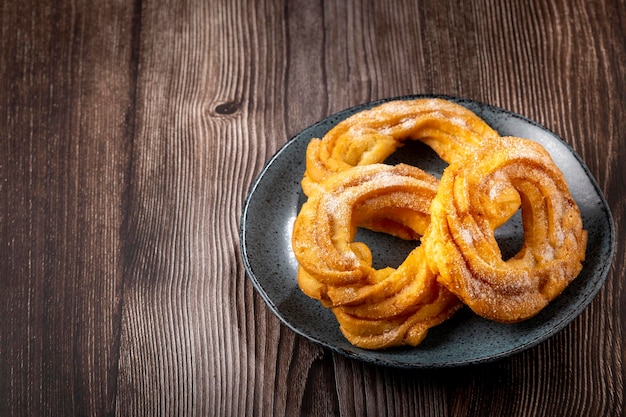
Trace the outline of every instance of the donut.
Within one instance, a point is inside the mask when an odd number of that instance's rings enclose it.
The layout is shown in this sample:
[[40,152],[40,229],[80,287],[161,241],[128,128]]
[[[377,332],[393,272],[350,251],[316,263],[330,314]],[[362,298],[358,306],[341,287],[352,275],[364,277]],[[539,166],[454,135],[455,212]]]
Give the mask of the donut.
[[430,223],[430,206],[437,189],[437,179],[417,168],[403,164],[395,165],[373,164],[355,167],[330,176],[320,184],[320,192],[314,194],[305,202],[294,222],[292,244],[295,256],[299,263],[298,284],[304,293],[318,300],[333,311],[346,338],[354,345],[369,349],[378,349],[402,345],[416,345],[422,341],[428,329],[451,316],[461,305],[458,299],[438,283],[436,274],[432,272],[426,261],[423,249],[416,242],[416,247],[399,267],[374,269],[370,250],[364,242],[353,242],[358,227],[373,226],[383,230],[403,231],[405,237],[418,237],[424,234]]
[[[571,195],[563,175],[545,149],[539,144],[528,139],[503,137],[487,146],[483,147],[466,161],[452,164],[445,169],[431,207],[431,222],[422,244],[427,255],[428,263],[442,285],[456,295],[478,315],[501,323],[515,323],[534,316],[565,289],[581,270],[586,251],[587,233],[583,228],[580,212]],[[503,259],[494,235],[494,229],[502,220],[501,216],[517,204],[506,199],[504,210],[497,209],[503,189],[508,197],[513,189],[519,194],[524,240],[518,253],[510,259]]]
[[306,168],[302,182],[303,191],[308,197],[314,193],[320,182],[333,173],[342,171],[358,165],[381,163],[408,140],[418,140],[429,146],[448,164],[461,160],[490,139],[498,138],[499,134],[474,113],[461,105],[448,100],[437,98],[425,98],[410,100],[393,100],[355,114],[343,120],[325,134],[322,139],[316,138],[311,140],[306,150]]

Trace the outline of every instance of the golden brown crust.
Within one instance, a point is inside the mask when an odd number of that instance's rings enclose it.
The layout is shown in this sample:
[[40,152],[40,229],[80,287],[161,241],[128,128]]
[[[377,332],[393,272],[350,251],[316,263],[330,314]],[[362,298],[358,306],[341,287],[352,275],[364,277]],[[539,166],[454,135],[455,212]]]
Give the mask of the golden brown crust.
[[334,175],[321,185],[322,192],[316,193],[303,205],[295,221],[292,236],[292,246],[300,265],[321,282],[331,281],[336,284],[346,284],[359,281],[372,268],[358,256],[358,249],[352,241],[357,231],[357,226],[370,225],[377,219],[385,219],[394,225],[388,232],[402,234],[406,229],[418,236],[423,235],[430,220],[429,206],[436,192],[437,180],[417,168],[406,165],[390,166],[379,164],[360,167]]
[[[432,269],[440,273],[439,281],[462,299],[471,309],[481,316],[501,322],[517,322],[533,316],[559,294],[580,272],[585,255],[587,234],[582,228],[581,216],[562,174],[543,147],[527,139],[513,138],[502,138],[495,146],[485,147],[467,163],[451,165],[445,170],[436,196],[431,207],[431,226],[423,243]],[[498,199],[500,191],[513,188],[519,193],[525,242],[518,254],[511,259],[504,261],[494,236],[494,225],[490,213],[494,212],[493,201]]]
[[458,300],[437,283],[436,277],[427,266],[422,247],[417,247],[397,269],[388,267],[378,270],[372,267],[372,256],[368,247],[363,243],[353,241],[358,226],[372,223],[372,219],[387,219],[395,225],[388,231],[396,232],[400,225],[419,237],[425,232],[430,220],[429,206],[436,192],[437,180],[417,168],[402,164],[395,166],[375,164],[347,170],[330,177],[320,185],[321,191],[312,196],[304,205],[295,221],[292,238],[294,252],[299,263],[298,283],[304,293],[319,300],[334,312],[347,339],[355,345],[372,349],[382,348],[404,344],[415,345],[421,341],[429,328],[453,314],[461,305]]
[[308,197],[314,192],[318,184],[331,174],[345,170],[354,166],[381,163],[407,140],[419,140],[433,148],[445,162],[451,163],[463,158],[465,154],[471,153],[483,143],[500,135],[475,114],[463,106],[444,99],[432,98],[433,99],[398,100],[387,102],[371,109],[360,112],[344,120],[324,135],[323,139],[313,139],[308,146],[306,156],[306,169],[302,184],[305,193]]

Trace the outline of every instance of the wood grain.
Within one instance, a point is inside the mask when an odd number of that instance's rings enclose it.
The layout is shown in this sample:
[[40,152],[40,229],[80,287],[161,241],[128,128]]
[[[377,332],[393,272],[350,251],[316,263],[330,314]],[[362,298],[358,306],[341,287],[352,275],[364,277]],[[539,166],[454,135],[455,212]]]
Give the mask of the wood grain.
[[[0,127],[0,287],[5,294],[0,305],[0,416],[64,415],[175,416],[475,416],[623,415],[626,303],[625,281],[626,141],[626,6],[622,0],[492,1],[330,1],[278,0],[102,1],[96,5],[80,0],[8,2],[0,6]],[[605,195],[613,213],[617,234],[616,257],[605,285],[589,307],[560,333],[523,353],[486,365],[438,370],[404,370],[374,366],[342,357],[311,343],[281,325],[254,290],[243,269],[239,244],[240,214],[248,189],[269,158],[295,133],[331,113],[370,100],[415,93],[450,94],[495,104],[536,120],[563,137],[583,158]]]
[[130,44],[127,31],[131,24],[132,10],[123,5],[108,4],[96,11],[83,5],[13,2],[2,6],[1,23],[3,44],[0,61],[1,76],[2,139],[0,143],[0,191],[2,232],[0,236],[0,277],[3,293],[0,330],[0,415],[94,415],[113,410],[116,396],[117,368],[117,341],[120,331],[123,261],[120,231],[124,216],[122,202],[128,179],[129,145],[132,138],[127,119],[131,104],[132,78],[129,70]]

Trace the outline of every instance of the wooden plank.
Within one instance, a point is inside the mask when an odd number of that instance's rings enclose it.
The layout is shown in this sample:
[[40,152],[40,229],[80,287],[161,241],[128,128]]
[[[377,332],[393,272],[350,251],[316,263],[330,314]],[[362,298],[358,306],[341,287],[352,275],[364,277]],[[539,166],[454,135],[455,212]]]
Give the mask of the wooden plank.
[[127,185],[130,156],[130,129],[129,118],[134,87],[132,73],[132,4],[109,4],[96,8],[85,2],[4,2],[0,16],[3,44],[0,54],[0,124],[3,130],[0,145],[0,280],[3,291],[0,326],[0,415],[93,415],[113,412],[115,400],[123,265],[121,230],[124,215],[123,198]]

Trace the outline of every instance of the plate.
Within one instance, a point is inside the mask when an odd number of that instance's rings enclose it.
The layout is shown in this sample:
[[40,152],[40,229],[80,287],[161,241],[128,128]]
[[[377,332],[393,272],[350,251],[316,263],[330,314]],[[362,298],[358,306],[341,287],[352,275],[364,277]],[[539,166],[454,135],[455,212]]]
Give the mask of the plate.
[[[559,137],[537,123],[519,115],[488,104],[450,96],[415,95],[387,99],[364,104],[341,111],[303,130],[282,147],[265,166],[248,193],[242,213],[240,231],[241,247],[244,266],[255,288],[273,313],[290,329],[310,340],[343,355],[376,364],[405,368],[437,368],[467,365],[497,360],[522,351],[538,344],[562,329],[581,313],[599,291],[609,271],[614,253],[615,231],[609,207],[596,182],[580,157]],[[291,236],[293,223],[305,199],[300,183],[305,167],[305,149],[312,138],[321,137],[337,123],[353,114],[391,100],[420,98],[437,97],[453,101],[472,110],[502,135],[525,137],[541,143],[549,152],[564,174],[582,214],[583,224],[589,235],[586,259],[581,273],[564,292],[533,318],[517,324],[501,324],[478,317],[466,308],[447,321],[429,330],[426,339],[418,346],[371,351],[352,346],[342,335],[334,315],[317,301],[303,294],[297,284],[297,262],[291,250]],[[366,242],[372,250],[377,268],[383,265],[397,266],[415,245],[379,233],[359,231],[356,239]],[[415,165],[439,177],[446,165],[431,149],[418,142],[411,141],[391,156],[387,163],[405,162]],[[496,237],[504,253],[514,254],[521,243],[520,217],[516,216],[497,230]]]

